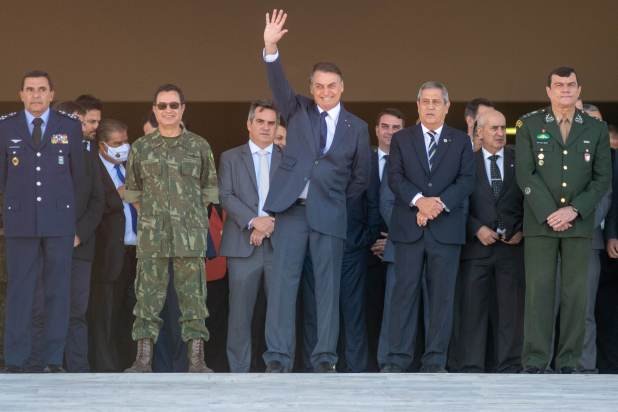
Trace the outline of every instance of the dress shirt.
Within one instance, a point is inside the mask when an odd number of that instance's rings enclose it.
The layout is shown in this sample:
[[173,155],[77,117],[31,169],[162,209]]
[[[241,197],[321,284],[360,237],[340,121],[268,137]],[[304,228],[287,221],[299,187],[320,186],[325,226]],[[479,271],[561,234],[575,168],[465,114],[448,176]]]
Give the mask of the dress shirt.
[[[486,176],[491,187],[491,160],[488,158],[493,155],[484,148],[481,148],[483,154]],[[498,169],[500,170],[501,180],[504,181],[504,147],[495,153],[498,157],[497,162]]]
[[[132,222],[132,218],[129,203],[123,200],[124,211],[125,219],[125,226],[124,245],[136,245],[137,238],[135,233],[133,231]],[[106,159],[100,154],[99,155],[106,169],[116,188],[122,186],[123,184],[118,177],[116,171],[114,163],[110,162]],[[122,173],[126,176],[126,171],[125,167],[121,163],[120,168]]]
[[[273,143],[263,149],[257,146],[253,141],[249,140],[249,146],[253,161],[255,172],[256,181],[259,186],[260,179],[260,151],[264,149],[267,153],[267,159],[270,171],[271,160],[272,158]],[[268,214],[262,210],[258,210],[258,216],[268,216]],[[265,199],[259,199],[259,204],[264,204]],[[258,195],[259,193],[259,188],[255,188],[258,189]]]
[[[423,133],[427,159],[429,158],[429,146],[431,137],[428,133],[430,130],[421,123]],[[434,130],[435,134],[434,140],[439,143],[440,136],[443,128],[442,124],[440,127]],[[416,205],[416,201],[422,197],[423,197],[422,193],[418,192],[413,198],[410,205]],[[448,213],[448,210],[445,206],[445,209]]]
[[[41,138],[45,133],[46,127],[48,123],[50,113],[50,109],[49,108],[40,116],[39,117],[44,121],[41,125]],[[34,127],[33,123],[32,122],[35,118],[36,117],[29,112],[30,111],[25,110],[26,121],[30,135],[32,135]]]
[[389,155],[385,152],[378,148],[377,153],[378,153],[379,167],[379,175],[380,181],[382,181],[384,172],[384,168],[386,163],[386,158],[384,157]]

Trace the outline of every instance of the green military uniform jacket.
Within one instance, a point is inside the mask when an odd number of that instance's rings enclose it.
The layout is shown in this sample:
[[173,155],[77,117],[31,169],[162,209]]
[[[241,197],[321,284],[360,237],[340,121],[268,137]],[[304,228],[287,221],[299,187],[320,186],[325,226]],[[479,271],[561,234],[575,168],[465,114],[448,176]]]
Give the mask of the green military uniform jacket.
[[207,242],[208,220],[207,206],[210,202],[218,203],[217,177],[211,148],[205,139],[183,128],[181,136],[175,139],[165,139],[156,131],[137,140],[132,146],[127,165],[126,188],[124,200],[132,203],[139,202],[137,233],[137,258],[182,257],[205,257]]
[[[516,174],[518,183],[524,194],[524,236],[574,237],[591,237],[594,226],[594,211],[601,198],[608,190],[611,179],[611,166],[608,129],[605,123],[589,116],[580,110],[575,111],[567,142],[563,143],[559,127],[550,107],[524,115],[517,123],[516,144]],[[562,232],[554,232],[546,222],[547,217],[556,210],[569,204],[578,210],[578,216],[572,223],[572,228]]]

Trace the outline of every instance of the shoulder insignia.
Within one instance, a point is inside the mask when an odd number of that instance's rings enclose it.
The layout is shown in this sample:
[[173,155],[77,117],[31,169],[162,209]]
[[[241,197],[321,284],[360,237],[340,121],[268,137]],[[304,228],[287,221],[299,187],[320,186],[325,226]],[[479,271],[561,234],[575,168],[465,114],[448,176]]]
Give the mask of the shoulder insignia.
[[58,113],[65,116],[66,117],[76,120],[79,120],[79,117],[77,115],[70,113],[69,113],[59,110]]
[[515,127],[517,128],[521,128],[523,126],[523,122],[520,118],[519,120],[517,120]]
[[545,116],[545,123],[551,123],[555,121],[555,119],[552,114],[548,112]]
[[10,112],[12,113],[5,114],[1,116],[0,117],[0,121],[2,121],[9,118],[13,117],[18,114],[16,113],[18,112]]
[[536,115],[545,113],[545,109],[538,109],[523,115],[522,117],[521,115],[521,119],[525,119]]

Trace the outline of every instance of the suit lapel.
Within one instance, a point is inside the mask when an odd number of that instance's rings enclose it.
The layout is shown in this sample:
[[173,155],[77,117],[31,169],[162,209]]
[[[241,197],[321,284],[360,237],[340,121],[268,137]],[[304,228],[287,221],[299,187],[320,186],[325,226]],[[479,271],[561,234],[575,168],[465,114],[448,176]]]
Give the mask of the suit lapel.
[[443,158],[450,148],[451,145],[450,130],[448,126],[444,125],[439,139],[439,143],[436,150],[433,161],[432,172],[434,172],[439,166]]
[[477,177],[477,182],[480,182],[480,186],[486,191],[488,196],[493,199],[495,198],[493,194],[493,190],[486,171],[484,154],[481,148],[475,154],[477,171],[476,169]]
[[411,143],[414,148],[420,163],[428,176],[430,173],[425,142],[421,126],[417,125],[412,131],[413,132],[412,139]]
[[255,169],[251,152],[249,148],[249,144],[248,143],[243,146],[242,151],[242,158],[245,165],[247,169],[248,174],[250,177],[257,194],[258,187],[257,184],[257,178],[255,173]]
[[504,172],[502,189],[498,198],[499,200],[506,192],[508,187],[513,184],[515,165],[514,153],[512,150],[508,150],[505,146],[504,152],[503,167]]
[[18,115],[19,120],[16,123],[16,130],[17,137],[19,137],[34,150],[36,150],[33,144],[32,137],[30,133],[28,128],[26,116],[24,111],[21,111]]
[[[324,155],[325,155],[334,150],[340,145],[342,141],[345,141],[346,133],[350,130],[351,126],[349,118],[348,113],[345,109],[341,103],[341,108],[338,120],[335,129],[333,140],[329,149]],[[319,138],[319,132],[318,135]]]
[[305,137],[310,140],[308,143],[313,149],[315,154],[319,154],[320,125],[320,117],[319,112],[315,103],[313,103],[308,111],[308,115],[311,127],[312,132],[310,136]]

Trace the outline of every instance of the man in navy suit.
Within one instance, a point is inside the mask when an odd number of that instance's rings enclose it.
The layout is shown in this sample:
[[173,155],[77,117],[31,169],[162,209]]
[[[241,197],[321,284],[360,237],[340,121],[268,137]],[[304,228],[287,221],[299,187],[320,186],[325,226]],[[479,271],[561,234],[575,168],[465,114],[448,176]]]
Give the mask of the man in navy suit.
[[404,129],[393,136],[389,160],[388,173],[389,185],[396,197],[392,215],[389,235],[395,246],[395,274],[386,281],[393,282],[388,317],[387,346],[385,360],[381,365],[384,372],[406,370],[411,363],[416,333],[421,285],[423,280],[427,288],[426,341],[421,370],[425,372],[445,372],[446,357],[452,326],[454,291],[461,245],[465,242],[466,214],[464,205],[474,187],[474,164],[469,137],[464,133],[446,126],[444,120],[450,105],[447,88],[440,82],[426,82],[420,88],[417,99],[420,124]]
[[41,71],[31,71],[23,77],[20,96],[26,110],[6,116],[0,123],[0,191],[3,196],[3,208],[8,276],[5,348],[6,371],[21,372],[31,351],[32,341],[32,309],[38,273],[42,265],[43,273],[46,317],[45,324],[43,360],[46,372],[61,372],[69,319],[69,298],[72,252],[76,231],[76,210],[75,193],[81,190],[81,178],[84,174],[81,124],[76,118],[49,109],[54,93],[53,85],[48,74]]
[[272,279],[267,308],[266,331],[267,350],[264,355],[268,372],[283,372],[291,369],[294,348],[296,296],[305,255],[309,254],[314,268],[317,315],[317,341],[310,359],[316,372],[334,372],[337,359],[336,348],[339,331],[339,292],[343,252],[346,238],[347,226],[346,200],[360,195],[368,186],[370,148],[367,124],[357,117],[346,111],[340,102],[344,87],[341,71],[333,63],[317,63],[312,71],[310,89],[313,99],[295,94],[284,75],[276,43],[288,32],[283,26],[288,15],[281,10],[274,10],[272,17],[267,13],[264,35],[265,48],[264,53],[269,83],[277,107],[288,126],[287,143],[280,165],[270,185],[278,189],[269,193],[263,210],[276,216],[277,226],[272,240],[274,249]]

